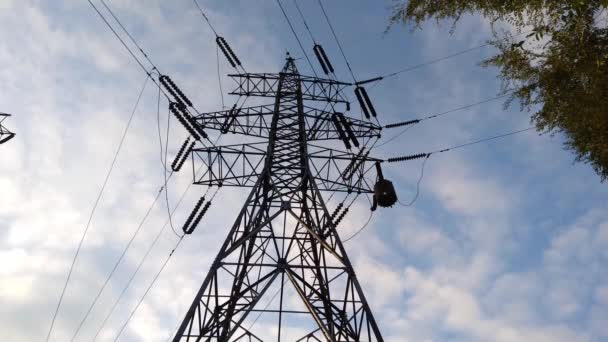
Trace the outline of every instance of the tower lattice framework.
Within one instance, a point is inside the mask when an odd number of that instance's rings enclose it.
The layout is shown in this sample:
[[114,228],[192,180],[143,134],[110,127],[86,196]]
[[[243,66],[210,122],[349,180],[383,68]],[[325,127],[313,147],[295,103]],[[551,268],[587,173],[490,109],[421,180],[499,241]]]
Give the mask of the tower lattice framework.
[[14,138],[15,134],[7,129],[7,128],[3,126],[3,121],[10,117],[10,114],[0,113],[0,144],[2,144]]
[[[238,83],[237,89],[231,94],[251,96],[274,97],[274,104],[191,116],[198,127],[265,138],[264,143],[192,148],[190,152],[195,163],[205,163],[206,170],[200,177],[195,175],[195,183],[208,185],[252,187],[248,197],[172,341],[270,341],[258,332],[270,328],[255,324],[261,314],[273,322],[273,341],[383,341],[380,331],[336,229],[336,225],[321,195],[321,191],[372,193],[373,187],[365,176],[374,170],[375,160],[362,150],[358,153],[342,152],[314,142],[345,138],[344,126],[340,127],[335,111],[328,112],[307,106],[306,102],[328,103],[333,105],[346,103],[341,91],[350,84],[300,75],[293,59],[289,57],[280,74],[245,74],[231,75]],[[348,118],[346,124],[353,140],[377,137],[381,127],[366,121]],[[288,326],[300,326],[301,336],[285,335]]]

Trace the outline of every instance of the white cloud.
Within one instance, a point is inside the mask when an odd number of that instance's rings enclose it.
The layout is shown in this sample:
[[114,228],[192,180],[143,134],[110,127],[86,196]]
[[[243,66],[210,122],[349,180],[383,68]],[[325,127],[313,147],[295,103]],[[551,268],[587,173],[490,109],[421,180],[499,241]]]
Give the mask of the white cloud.
[[[409,210],[378,211],[370,226],[347,246],[365,291],[388,341],[443,341],[446,335],[466,341],[583,341],[606,336],[608,296],[602,271],[608,254],[608,224],[601,208],[586,215],[575,223],[547,233],[548,247],[536,241],[533,247],[543,253],[538,263],[518,265],[514,258],[536,258],[532,255],[513,256],[522,239],[512,221],[536,224],[523,210],[525,194],[498,170],[486,168],[486,160],[447,154],[431,157],[423,184],[421,202]],[[0,98],[1,109],[15,113],[9,122],[19,136],[0,150],[0,323],[4,338],[11,341],[39,341],[44,336],[71,258],[144,76],[95,15],[82,1],[43,4],[35,1],[1,1],[0,60],[3,89]],[[54,340],[68,340],[78,322],[161,185],[156,131],[155,92],[151,86],[146,93],[88,236],[57,323]],[[117,12],[162,69],[173,76],[204,110],[219,108],[212,37],[193,7],[170,8],[163,2],[113,1]],[[238,207],[225,204],[243,202],[243,192],[223,189],[203,225],[183,243],[125,332],[124,341],[164,340],[186,311],[224,237]],[[267,26],[268,16],[259,19],[248,10],[268,11],[267,4],[246,5],[247,11],[226,10],[221,3],[209,2],[210,16],[237,51],[247,55],[247,70],[260,71],[277,70],[283,54],[276,33]],[[158,203],[80,335],[81,341],[90,338],[166,218],[163,200]],[[416,97],[436,109],[465,104],[481,93],[485,84],[465,84],[470,75],[451,66],[437,66],[430,74],[457,78],[440,83],[420,78]],[[167,230],[102,335],[102,340],[112,340],[176,240]],[[467,128],[478,120],[474,112],[449,125],[426,126],[421,141],[439,145],[451,141],[465,141],[478,133]],[[343,238],[352,235],[367,218],[369,205],[364,199],[356,204],[339,229]],[[487,23],[472,19],[456,38],[471,45],[485,37]],[[177,228],[203,190],[192,188],[175,220]],[[171,204],[191,180],[188,172],[171,180],[170,195]],[[441,34],[433,30],[434,40],[421,53],[432,58],[450,50],[439,41]],[[418,170],[398,175],[400,195],[412,190]],[[276,336],[276,327],[263,321],[258,327],[264,336]],[[295,327],[284,333],[287,340],[304,335],[308,331]],[[178,141],[184,133],[174,126],[171,139]],[[582,215],[574,210],[568,214],[572,218]],[[587,306],[585,298],[593,298],[593,304]],[[433,92],[424,85],[434,83]],[[400,96],[404,88],[394,89]],[[420,141],[415,147],[427,147]]]

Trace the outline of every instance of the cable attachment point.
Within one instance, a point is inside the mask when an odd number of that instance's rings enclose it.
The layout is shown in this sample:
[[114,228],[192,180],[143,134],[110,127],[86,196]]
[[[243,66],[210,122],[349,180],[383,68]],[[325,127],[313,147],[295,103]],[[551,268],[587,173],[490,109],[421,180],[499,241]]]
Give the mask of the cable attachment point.
[[[344,172],[346,174],[343,178],[346,180],[350,180],[366,161],[371,151],[371,150],[366,151],[364,155],[363,152],[364,148],[363,150],[362,148],[359,155],[353,159],[353,163],[351,168]],[[356,162],[355,164],[354,162],[355,160]]]
[[188,235],[192,234],[202,219],[209,209],[212,203],[211,201],[208,201],[199,212],[199,211],[205,200],[204,196],[199,199],[199,200],[185,222],[183,228],[184,233]]
[[397,123],[391,124],[386,125],[385,128],[393,128],[407,126],[415,124],[417,124],[422,120],[418,119],[414,119],[416,120],[411,120]]
[[358,148],[360,145],[358,140],[356,136],[352,130],[351,123],[347,121],[346,116],[342,113],[336,113],[340,121],[340,122],[345,130],[348,137],[352,142],[354,146]]
[[348,207],[344,209],[344,210],[338,217],[334,223],[334,226],[337,227],[344,218],[349,211],[349,209]]
[[354,155],[349,163],[342,173],[341,176],[346,179],[346,175],[349,174],[352,169],[359,160],[364,153],[366,148],[364,147],[355,155]]
[[206,139],[208,136],[204,131],[195,121],[189,114],[186,110],[185,106],[180,103],[172,102],[169,107],[170,110],[187,131],[193,136],[195,140],[199,141],[201,140],[201,136]]
[[190,233],[188,233],[186,234],[191,234],[198,225],[202,219],[209,209],[212,203],[211,201],[210,201],[205,204],[205,205],[192,224],[192,225],[190,228]]
[[219,36],[216,38],[216,42],[223,53],[233,68],[237,68],[237,65],[241,67],[241,62],[229,45],[223,37]]
[[176,172],[180,171],[188,156],[192,148],[194,147],[195,143],[194,141],[190,142],[190,137],[188,137],[184,142],[182,145],[171,166],[173,171]]
[[203,129],[189,113],[187,109],[183,103],[178,102],[176,103],[171,103],[170,108],[171,112],[175,115],[182,124],[195,139],[195,140],[200,141],[202,137],[206,139],[209,137]]
[[205,197],[204,196],[199,199],[199,200],[193,209],[190,215],[189,215],[182,228],[185,234],[192,234],[196,225],[191,225],[192,222],[200,208],[204,202],[205,201]]
[[347,149],[351,149],[352,147],[348,138],[345,133],[341,123],[338,117],[337,113],[333,113],[332,116],[332,121],[335,127],[339,137],[343,142],[345,146]]
[[316,44],[313,49],[316,56],[324,72],[329,75],[330,73],[334,73],[334,69],[333,66],[327,56],[322,46],[318,44]]
[[190,107],[194,106],[189,99],[182,91],[172,80],[169,76],[165,75],[160,75],[159,80],[164,87],[174,98],[178,102],[180,102]]
[[366,118],[370,120],[370,115],[374,117],[377,117],[377,113],[364,87],[358,86],[355,90],[355,94],[358,100]]
[[331,215],[331,220],[333,221],[344,205],[344,202],[340,202],[334,211]]
[[362,81],[359,81],[354,84],[358,86],[365,84],[380,81],[384,79],[384,77],[376,77],[374,78]]
[[237,108],[237,104],[235,103],[233,107],[229,112],[220,130],[222,134],[226,134],[236,119],[236,118],[240,111],[240,108]]
[[422,153],[418,154],[392,158],[387,159],[387,162],[391,163],[396,162],[408,161],[417,159],[426,158],[430,157],[431,153]]
[[174,102],[172,102],[169,107],[170,110],[182,125],[192,136],[195,140],[199,141],[202,139],[201,138],[197,132],[192,128],[190,124],[186,119],[180,109],[180,107],[178,103]]

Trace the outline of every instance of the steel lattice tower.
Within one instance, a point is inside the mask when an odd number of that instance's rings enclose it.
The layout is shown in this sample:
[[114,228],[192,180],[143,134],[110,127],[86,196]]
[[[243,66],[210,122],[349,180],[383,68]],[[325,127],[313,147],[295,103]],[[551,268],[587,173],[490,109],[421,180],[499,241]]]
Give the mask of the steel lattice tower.
[[[347,103],[341,91],[351,84],[300,75],[293,59],[289,57],[280,74],[231,74],[239,86],[231,95],[274,97],[274,104],[198,115],[193,115],[189,121],[200,131],[204,128],[268,138],[264,143],[190,148],[193,160],[205,164],[207,171],[200,177],[195,177],[195,183],[204,185],[253,187],[247,199],[172,341],[262,341],[255,330],[244,324],[262,313],[276,318],[276,340],[281,341],[282,329],[305,316],[313,324],[296,341],[384,341],[336,229],[336,224],[321,195],[321,191],[372,193],[374,188],[364,176],[373,170],[377,161],[362,150],[358,153],[343,152],[312,144],[318,140],[346,139],[346,131],[352,141],[379,137],[380,127],[369,122],[345,117],[342,113],[328,112],[304,105],[312,101],[334,105]],[[271,288],[278,289],[278,308],[261,305],[264,298],[272,297]],[[299,309],[290,309],[288,290],[303,304]],[[190,115],[182,104],[181,109],[184,116]],[[340,126],[338,115],[348,127]]]
[[3,121],[7,118],[10,117],[10,114],[0,113],[0,144],[2,144],[12,139],[15,135],[15,134],[10,131],[2,125]]

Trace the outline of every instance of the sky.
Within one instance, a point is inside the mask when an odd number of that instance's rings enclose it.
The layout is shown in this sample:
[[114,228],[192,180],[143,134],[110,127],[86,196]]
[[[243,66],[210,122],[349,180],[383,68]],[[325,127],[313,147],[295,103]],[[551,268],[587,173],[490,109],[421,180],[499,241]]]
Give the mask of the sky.
[[[419,197],[413,206],[378,210],[367,229],[345,245],[386,341],[608,341],[608,274],[603,270],[608,259],[608,189],[587,165],[573,163],[573,154],[562,149],[563,137],[530,132],[433,156],[426,163]],[[0,327],[3,342],[42,341],[46,337],[72,258],[146,76],[85,0],[46,1],[0,0],[0,111],[14,114],[3,123],[18,135],[0,148]],[[164,106],[157,120],[157,90],[148,83],[85,239],[53,331],[51,341],[68,341],[164,183],[158,127],[164,132],[167,112]],[[397,25],[386,31],[392,1],[335,0],[324,1],[357,79],[371,78],[485,43],[491,35],[490,23],[477,16],[465,16],[451,35],[451,23],[430,23],[419,30]],[[113,9],[162,72],[171,75],[203,112],[221,109],[214,36],[190,0],[109,0]],[[167,341],[190,304],[247,193],[241,189],[222,189],[200,227],[182,242],[120,336],[119,341]],[[496,52],[487,47],[392,78],[368,89],[383,123],[407,120],[455,108],[495,96],[501,88],[496,69],[479,68],[478,63]],[[157,235],[159,239],[99,336],[99,341],[113,341],[179,239],[167,227],[167,203],[157,201],[75,341],[90,341]],[[279,72],[287,51],[297,58],[303,57],[275,1],[237,1],[199,0],[215,27],[231,44],[249,72]],[[424,122],[375,152],[381,158],[431,151],[530,126],[530,112],[521,112],[517,105],[505,110],[500,100]],[[315,37],[325,48],[341,79],[349,81],[348,71],[316,1],[299,1]],[[168,197],[172,209],[186,190],[182,204],[172,217],[177,230],[206,188],[191,185],[192,172],[181,172],[168,181]],[[422,165],[420,160],[387,166],[384,170],[404,204],[414,197]],[[369,216],[369,204],[361,198],[338,229],[342,237],[351,236]],[[312,52],[312,44],[290,0],[283,0],[305,47]],[[168,146],[170,162],[187,133],[172,121]],[[224,93],[231,88],[229,64],[219,60]],[[304,59],[297,59],[302,74],[312,74]],[[277,329],[262,324],[258,329],[271,336]],[[384,140],[400,132],[386,130]],[[238,141],[238,137],[226,137],[221,142]],[[236,100],[225,95],[226,107]]]

